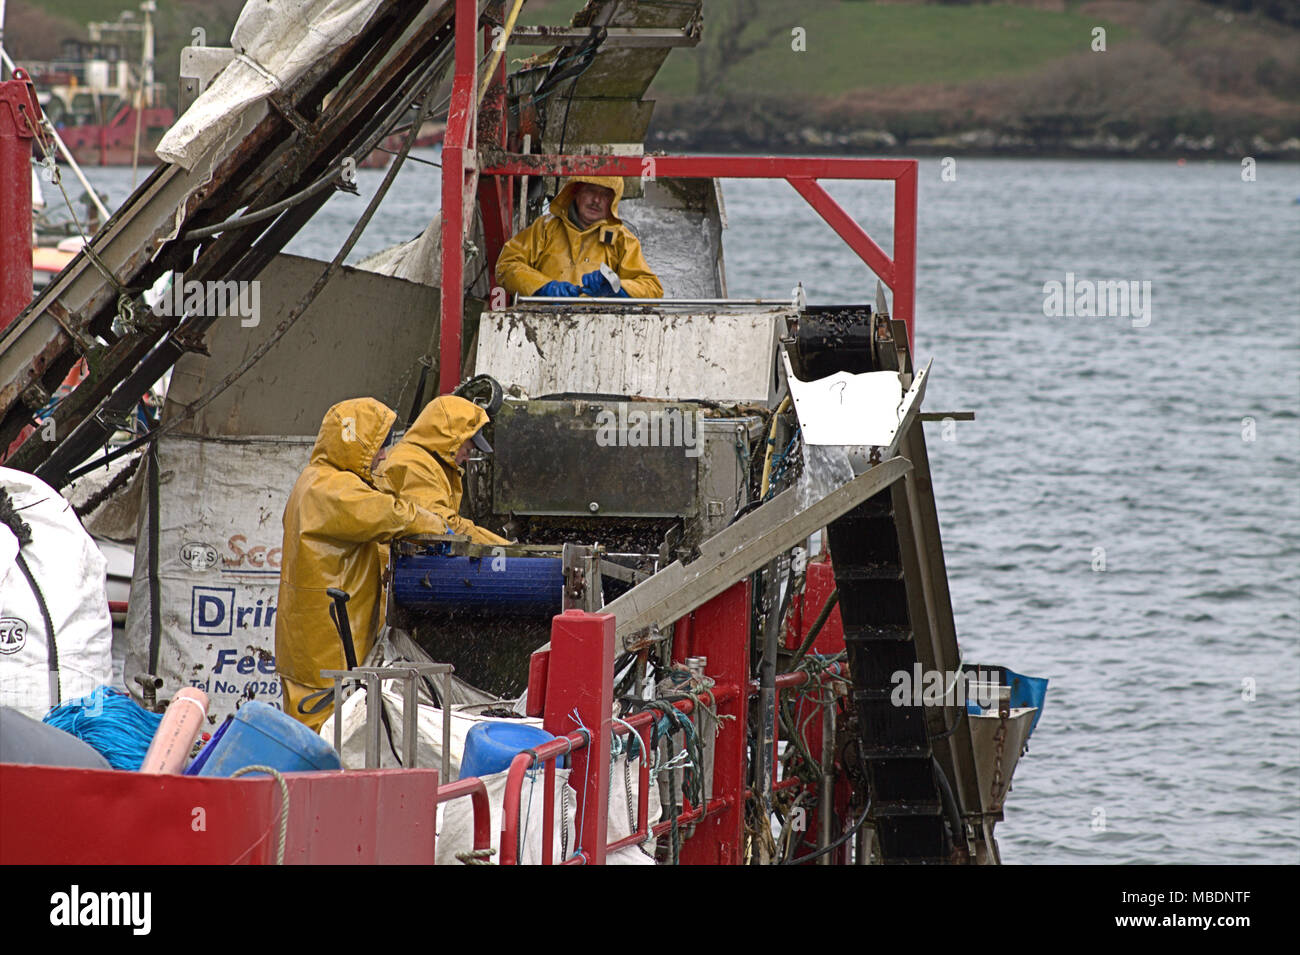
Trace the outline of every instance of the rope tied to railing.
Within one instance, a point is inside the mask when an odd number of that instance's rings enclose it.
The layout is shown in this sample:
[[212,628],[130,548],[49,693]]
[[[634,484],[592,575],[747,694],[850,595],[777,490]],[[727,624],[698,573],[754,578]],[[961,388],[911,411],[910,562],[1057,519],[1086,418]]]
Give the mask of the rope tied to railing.
[[[651,779],[657,781],[662,773],[667,772],[667,804],[665,808],[671,824],[670,859],[675,866],[679,862],[681,839],[678,818],[684,808],[684,799],[690,799],[695,806],[701,806],[703,798],[703,759],[701,739],[691,718],[676,707],[675,703],[688,700],[698,706],[700,702],[694,693],[669,693],[652,700],[623,699],[626,712],[653,712],[656,717],[652,723],[650,747],[655,759],[649,769]],[[682,736],[682,748],[671,757],[660,758],[660,740],[672,741],[672,736],[679,732]],[[678,792],[677,770],[681,771],[681,793]]]
[[611,757],[622,755],[626,753],[629,761],[640,757],[642,748],[640,735],[630,724],[618,717],[612,717],[613,721],[620,724],[629,731],[625,738],[612,733],[611,742]]
[[[619,756],[624,756],[623,763],[624,788],[626,799],[626,808],[630,834],[637,834],[639,830],[633,804],[633,789],[631,775],[631,761],[636,758],[645,759],[644,748],[639,734],[630,724],[615,715],[612,720],[629,730],[626,739],[620,738],[618,734],[611,734],[610,788],[612,792],[613,772],[613,761]],[[636,752],[633,751],[634,742]]]
[[466,865],[496,865],[491,860],[498,850],[491,848],[478,849],[455,853],[454,858]]
[[[576,855],[583,847],[583,834],[590,779],[590,773],[584,774],[583,802],[584,811],[577,820],[574,849]],[[583,721],[578,709],[574,707],[568,718],[576,724],[577,732],[584,734],[587,748],[591,745],[592,734]],[[570,857],[566,854],[562,854],[562,858],[566,860]]]
[[[821,783],[821,761],[812,754],[807,738],[808,726],[826,706],[835,706],[839,696],[832,684],[849,682],[845,676],[832,672],[832,668],[844,661],[846,654],[843,652],[829,656],[810,654],[800,659],[789,672],[804,672],[809,678],[803,685],[786,689],[778,711],[788,741],[792,743],[782,761],[787,776],[797,775],[810,785],[818,787]],[[797,726],[792,708],[795,697],[810,699],[813,704]]]

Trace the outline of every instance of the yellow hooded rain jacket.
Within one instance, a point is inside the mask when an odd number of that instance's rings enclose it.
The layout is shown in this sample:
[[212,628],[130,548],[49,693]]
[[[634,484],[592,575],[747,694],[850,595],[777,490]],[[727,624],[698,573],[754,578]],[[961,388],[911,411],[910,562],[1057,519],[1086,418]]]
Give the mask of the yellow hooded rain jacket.
[[321,669],[346,669],[342,644],[328,611],[332,602],[326,592],[332,586],[349,593],[348,614],[358,662],[364,660],[383,621],[381,575],[387,549],[382,542],[406,535],[446,533],[445,523],[438,516],[375,486],[370,464],[397,416],[378,400],[357,397],[332,406],[324,417],[309,461],[290,494],[283,517],[283,552],[275,626],[277,668],[281,676],[286,711],[315,730],[332,712],[329,706],[310,716],[298,712],[298,703],[308,694],[333,684],[319,676]]
[[[549,206],[551,214],[540,217],[505,244],[496,264],[496,278],[508,292],[530,296],[553,279],[581,286],[583,276],[606,264],[616,272],[630,297],[663,297],[663,287],[644,259],[639,241],[618,216],[618,205],[624,190],[623,177],[576,176],[569,179]],[[569,219],[568,212],[577,183],[589,183],[611,189],[614,193],[609,217],[581,230]]]
[[412,502],[446,520],[450,533],[466,535],[475,542],[485,544],[505,544],[509,541],[473,523],[459,513],[463,493],[462,470],[454,461],[460,446],[489,421],[486,410],[468,400],[452,394],[434,399],[426,406],[404,436],[394,447],[381,470],[380,483],[403,500]]

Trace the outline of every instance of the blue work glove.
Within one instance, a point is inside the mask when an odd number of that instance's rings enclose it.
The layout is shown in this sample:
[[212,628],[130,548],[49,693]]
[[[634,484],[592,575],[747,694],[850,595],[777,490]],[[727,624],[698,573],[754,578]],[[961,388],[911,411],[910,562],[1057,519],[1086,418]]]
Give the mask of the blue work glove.
[[626,290],[621,289],[616,293],[606,277],[598,269],[584,275],[582,281],[582,291],[592,297],[630,297]]
[[533,295],[540,296],[563,297],[577,297],[581,295],[583,290],[578,286],[568,282],[558,281],[550,281],[537,290]]

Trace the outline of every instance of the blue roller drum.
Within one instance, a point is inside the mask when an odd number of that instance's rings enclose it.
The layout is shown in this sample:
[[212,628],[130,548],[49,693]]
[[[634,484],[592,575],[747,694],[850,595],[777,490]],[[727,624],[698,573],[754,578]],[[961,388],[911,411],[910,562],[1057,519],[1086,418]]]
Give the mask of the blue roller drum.
[[393,591],[395,602],[404,609],[416,611],[466,611],[504,615],[547,615],[561,612],[564,581],[561,561],[557,558],[535,557],[471,557],[436,554],[400,555],[395,561]]

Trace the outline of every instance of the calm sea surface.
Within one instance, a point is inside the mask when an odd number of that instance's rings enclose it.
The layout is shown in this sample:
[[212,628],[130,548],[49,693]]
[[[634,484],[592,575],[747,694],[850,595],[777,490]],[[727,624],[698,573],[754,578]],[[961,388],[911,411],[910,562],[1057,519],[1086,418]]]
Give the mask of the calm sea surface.
[[[946,182],[939,159],[922,161],[916,343],[920,362],[934,359],[926,410],[975,410],[976,421],[926,425],[959,636],[967,662],[1002,664],[1051,681],[1045,712],[1019,770],[999,836],[1005,861],[1016,863],[1297,863],[1300,853],[1300,166],[1260,163],[1255,182],[1243,182],[1236,163],[960,160]],[[727,181],[726,265],[732,295],[784,297],[801,280],[811,305],[873,300],[874,278],[785,183]],[[436,168],[408,163],[351,261],[419,233],[437,209]],[[1045,283],[1068,281],[1132,283],[1142,292],[1142,315],[1045,316]],[[336,195],[288,251],[329,259],[379,182],[383,171],[359,170],[362,198]],[[889,186],[831,182],[828,190],[889,250],[892,207]],[[89,170],[116,205],[130,192],[130,170]]]

